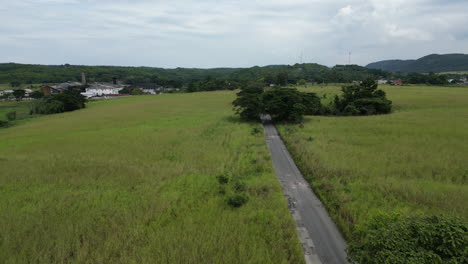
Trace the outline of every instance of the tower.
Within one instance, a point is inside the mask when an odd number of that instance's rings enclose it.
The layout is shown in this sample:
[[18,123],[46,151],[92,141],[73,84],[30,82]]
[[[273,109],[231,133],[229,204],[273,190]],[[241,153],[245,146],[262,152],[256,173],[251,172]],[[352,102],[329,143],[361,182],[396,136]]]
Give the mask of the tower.
[[86,76],[85,72],[82,72],[81,74],[81,78],[82,80],[81,81],[82,85],[86,85],[87,84],[86,80]]

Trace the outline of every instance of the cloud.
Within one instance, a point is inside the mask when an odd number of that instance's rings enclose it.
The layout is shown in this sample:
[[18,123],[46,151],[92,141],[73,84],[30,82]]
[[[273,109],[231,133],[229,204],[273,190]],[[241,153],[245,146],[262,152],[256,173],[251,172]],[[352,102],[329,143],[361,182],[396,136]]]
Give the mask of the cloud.
[[304,61],[332,65],[346,62],[349,50],[353,53],[353,63],[364,64],[376,60],[392,58],[415,58],[431,53],[468,52],[468,30],[465,26],[468,22],[468,2],[461,0],[444,1],[440,0],[230,0],[223,1],[207,0],[192,1],[186,0],[163,1],[157,0],[26,0],[19,1],[0,0],[0,14],[4,23],[0,23],[0,61],[11,61],[29,63],[60,64],[64,63],[89,64],[141,65],[167,67],[196,67],[247,66],[298,62],[302,52]]

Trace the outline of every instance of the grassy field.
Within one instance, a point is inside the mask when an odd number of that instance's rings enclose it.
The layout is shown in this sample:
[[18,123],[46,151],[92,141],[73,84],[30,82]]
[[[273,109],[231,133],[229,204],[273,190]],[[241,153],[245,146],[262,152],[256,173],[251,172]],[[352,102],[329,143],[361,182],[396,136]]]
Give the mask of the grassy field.
[[7,120],[6,114],[9,112],[15,111],[16,112],[16,116],[18,120],[26,119],[32,117],[33,117],[30,113],[30,109],[29,105],[31,104],[31,101],[0,101],[0,120]]
[[[349,239],[351,229],[366,222],[370,216],[380,211],[414,214],[442,214],[460,216],[468,220],[468,88],[451,87],[405,86],[400,87],[382,86],[388,96],[394,103],[394,113],[387,115],[360,117],[306,117],[303,128],[297,125],[280,125],[279,129],[297,163],[316,191],[329,209],[333,217]],[[300,90],[317,92],[321,96],[327,95],[325,100],[333,98],[333,94],[339,92],[339,86],[314,86]]]
[[[13,127],[0,130],[0,257],[1,263],[303,263],[302,251],[296,235],[296,231],[279,184],[273,173],[269,154],[264,142],[263,133],[252,133],[255,128],[261,129],[261,125],[240,123],[233,115],[230,103],[235,96],[231,91],[205,93],[134,97],[90,103],[87,109],[68,113],[46,116]],[[225,201],[235,190],[235,183],[245,183],[249,201],[241,208],[231,208]],[[229,176],[231,180],[225,187],[216,180],[220,174]]]

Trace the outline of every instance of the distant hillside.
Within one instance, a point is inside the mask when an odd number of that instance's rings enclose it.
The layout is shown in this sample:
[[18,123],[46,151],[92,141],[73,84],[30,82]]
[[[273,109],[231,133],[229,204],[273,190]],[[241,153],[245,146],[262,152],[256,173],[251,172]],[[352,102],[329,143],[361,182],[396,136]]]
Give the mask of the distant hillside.
[[309,63],[290,65],[273,65],[261,67],[256,66],[249,68],[225,68],[207,69],[185,68],[168,69],[147,67],[92,66],[72,65],[36,65],[24,64],[6,63],[0,65],[0,83],[19,82],[23,84],[40,83],[53,83],[69,81],[81,81],[81,72],[87,73],[87,80],[91,82],[110,82],[114,77],[127,84],[155,82],[164,85],[179,87],[185,86],[195,81],[216,80],[228,80],[243,81],[264,79],[266,83],[269,80],[274,80],[279,73],[287,73],[288,80],[291,84],[301,79],[313,82],[350,82],[356,80],[361,80],[369,76],[386,76],[388,73],[355,65],[338,65],[331,68],[322,65]]
[[366,67],[372,69],[378,69],[386,71],[395,72],[415,72],[419,73],[440,72],[468,71],[468,54],[449,54],[443,55],[433,54],[421,58],[416,60],[388,60],[377,62],[372,63],[367,65]]

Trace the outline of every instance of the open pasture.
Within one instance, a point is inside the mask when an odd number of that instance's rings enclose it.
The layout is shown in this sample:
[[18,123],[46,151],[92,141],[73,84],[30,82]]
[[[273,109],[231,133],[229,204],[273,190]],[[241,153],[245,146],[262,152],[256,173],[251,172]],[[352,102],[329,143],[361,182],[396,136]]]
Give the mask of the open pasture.
[[[3,263],[303,263],[302,251],[297,238],[296,231],[279,184],[274,174],[260,124],[240,123],[233,113],[230,104],[234,97],[233,92],[211,92],[205,93],[133,97],[88,103],[88,108],[78,111],[41,117],[10,128],[0,129],[0,239],[0,258]],[[240,208],[231,208],[225,200],[236,191],[244,192],[250,199]],[[221,186],[218,175],[228,176],[230,182]]]
[[[373,215],[379,211],[390,212],[400,212],[404,214],[444,214],[468,218],[468,89],[459,87],[403,86],[382,86],[394,106],[394,112],[388,115],[349,117],[313,116],[306,118],[303,127],[296,125],[278,125],[280,132],[296,162],[326,205],[335,220],[348,238],[351,230],[364,223]],[[316,93],[331,100],[339,90],[339,85],[326,87],[316,86],[299,89]]]

